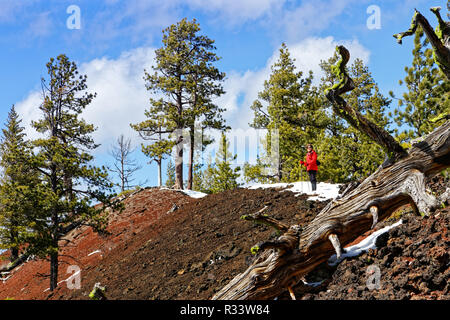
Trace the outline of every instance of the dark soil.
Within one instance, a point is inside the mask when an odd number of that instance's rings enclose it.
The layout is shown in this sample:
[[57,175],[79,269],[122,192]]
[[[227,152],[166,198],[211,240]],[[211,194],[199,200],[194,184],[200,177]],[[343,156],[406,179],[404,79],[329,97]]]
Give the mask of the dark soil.
[[[62,241],[60,276],[60,285],[52,294],[47,291],[49,263],[41,260],[32,260],[17,268],[0,285],[0,298],[31,299],[89,299],[88,294],[97,282],[106,287],[106,299],[209,299],[239,273],[243,272],[254,259],[249,249],[260,241],[278,237],[272,228],[239,219],[243,215],[255,212],[268,205],[266,213],[288,224],[308,224],[328,202],[309,201],[306,196],[278,189],[238,189],[195,199],[173,190],[153,188],[140,191],[125,200],[125,211],[120,214],[112,213],[108,229],[109,235],[99,236],[87,227],[75,229],[68,234],[69,245]],[[378,223],[375,231],[402,218],[403,224],[378,238],[377,248],[357,257],[345,260],[336,267],[331,267],[324,263],[304,278],[307,283],[322,281],[318,287],[300,284],[294,288],[296,298],[302,299],[449,299],[449,229],[450,209],[439,209],[429,217],[416,216],[409,207],[404,207],[387,220]],[[71,275],[65,273],[66,266],[74,264],[81,268],[81,289],[68,289],[64,281]],[[367,283],[370,276],[366,270],[374,264],[380,271],[380,288],[369,290]],[[429,181],[429,187],[437,194],[445,188],[446,182],[441,179]],[[373,230],[356,239],[355,243],[368,236]],[[277,299],[291,299],[287,292]]]
[[[450,235],[448,229],[450,225],[450,209],[438,210],[433,216],[422,218],[409,213],[401,218],[404,223],[377,238],[377,249],[371,250],[357,257],[345,260],[339,264],[337,268],[324,277],[326,285],[323,286],[313,294],[306,294],[301,297],[306,300],[313,299],[321,300],[342,299],[361,299],[365,300],[376,299],[386,300],[394,299],[398,300],[407,299],[450,299],[450,287],[449,280],[450,274],[449,253]],[[374,267],[378,268],[380,276],[379,286],[375,285],[374,274],[369,271]]]
[[[115,299],[208,299],[218,290],[249,265],[253,258],[249,250],[257,242],[277,236],[273,229],[241,220],[242,215],[258,211],[266,205],[270,207],[266,212],[276,218],[289,223],[309,223],[327,202],[315,202],[306,200],[305,196],[296,197],[291,191],[280,192],[274,189],[260,189],[256,190],[238,189],[208,196],[209,197],[191,201],[152,225],[125,244],[123,249],[112,252],[84,276],[81,290],[56,294],[53,298],[72,299],[84,298],[97,281],[107,286],[107,298]],[[136,248],[130,252],[125,246]]]

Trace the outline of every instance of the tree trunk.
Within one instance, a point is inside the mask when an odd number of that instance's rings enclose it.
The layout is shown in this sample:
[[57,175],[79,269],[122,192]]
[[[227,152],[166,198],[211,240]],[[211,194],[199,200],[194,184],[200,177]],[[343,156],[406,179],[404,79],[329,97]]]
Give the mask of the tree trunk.
[[381,167],[355,189],[346,194],[341,198],[330,202],[302,232],[297,232],[298,226],[280,227],[285,233],[275,241],[264,243],[258,246],[264,250],[252,265],[244,272],[235,277],[232,281],[215,295],[212,299],[273,299],[298,282],[300,278],[328,259],[339,248],[343,247],[374,226],[376,222],[388,217],[401,206],[413,202],[421,212],[428,213],[446,199],[437,199],[425,191],[425,179],[433,176],[450,166],[450,121],[447,122],[427,136],[424,140],[413,145],[406,157],[386,168]]
[[[227,285],[211,298],[213,299],[272,299],[299,282],[301,278],[320,264],[328,260],[330,256],[365,232],[373,228],[376,222],[388,217],[403,205],[413,203],[419,211],[427,214],[448,198],[449,189],[439,200],[425,191],[425,180],[450,166],[450,120],[443,125],[436,129],[420,142],[413,144],[406,157],[387,167],[381,167],[355,189],[328,204],[309,225],[305,226],[300,233],[299,226],[278,226],[284,233],[278,240],[262,243],[257,247],[261,252],[255,262],[245,271],[237,276]],[[264,216],[259,215],[253,218],[264,219]]]
[[178,189],[183,189],[183,142],[182,129],[178,129],[180,130],[177,130],[177,136],[176,149],[175,170],[175,188]]
[[190,142],[189,161],[188,175],[187,188],[188,190],[192,190],[193,182],[193,174],[194,156],[194,152],[195,144],[194,137],[195,139],[194,132],[195,128],[191,126],[190,131]]
[[[58,249],[59,231],[60,227],[59,222],[58,210],[54,207],[52,210],[51,220],[52,226],[51,236],[52,238],[51,242],[52,247],[52,251],[50,254],[50,291],[52,291],[57,287],[58,269]],[[51,170],[51,182],[52,190],[56,196],[58,194],[57,169],[56,165],[53,164],[50,166]]]
[[57,288],[58,269],[58,253],[56,252],[57,253],[52,253],[50,256],[50,291],[52,291]]
[[157,162],[158,166],[158,186],[161,187],[162,187],[162,158],[159,158]]
[[16,247],[12,247],[10,250],[11,254],[10,255],[10,261],[12,262],[16,261],[19,257],[19,249]]

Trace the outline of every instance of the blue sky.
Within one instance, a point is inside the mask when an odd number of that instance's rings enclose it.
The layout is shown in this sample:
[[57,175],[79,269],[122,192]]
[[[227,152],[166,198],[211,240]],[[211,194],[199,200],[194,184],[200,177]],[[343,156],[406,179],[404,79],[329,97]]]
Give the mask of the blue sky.
[[[45,66],[49,58],[64,53],[77,62],[81,72],[88,74],[89,91],[97,92],[97,98],[83,115],[87,121],[95,124],[98,129],[94,137],[102,145],[97,152],[97,164],[106,164],[109,160],[107,150],[120,133],[130,136],[137,147],[141,143],[128,125],[143,119],[144,110],[148,105],[148,97],[142,77],[144,68],[150,69],[153,62],[154,50],[161,46],[161,30],[185,17],[197,19],[204,34],[216,41],[217,53],[222,59],[217,65],[227,76],[224,86],[227,93],[216,102],[227,109],[225,116],[231,127],[245,130],[251,118],[250,106],[268,75],[281,43],[286,42],[299,69],[305,72],[310,68],[320,77],[318,62],[332,55],[335,44],[346,44],[353,57],[360,57],[367,63],[383,94],[388,95],[389,90],[402,93],[397,80],[405,78],[404,67],[411,62],[412,38],[407,38],[401,47],[391,35],[408,28],[415,7],[435,26],[436,22],[428,7],[438,5],[443,7],[443,16],[447,13],[445,0],[302,0],[168,0],[164,1],[142,0],[80,0],[0,0],[0,45],[0,80],[2,84],[0,92],[0,123],[4,123],[10,107],[15,104],[32,139],[35,134],[27,124],[38,116],[40,78],[46,74]],[[149,166],[138,150],[134,155],[146,167],[138,174],[151,185],[156,185],[156,170],[154,165]],[[69,29],[66,24],[73,12],[67,12],[68,7],[74,5],[80,9],[80,29]],[[368,28],[368,21],[374,12],[367,8],[379,8],[380,28]]]

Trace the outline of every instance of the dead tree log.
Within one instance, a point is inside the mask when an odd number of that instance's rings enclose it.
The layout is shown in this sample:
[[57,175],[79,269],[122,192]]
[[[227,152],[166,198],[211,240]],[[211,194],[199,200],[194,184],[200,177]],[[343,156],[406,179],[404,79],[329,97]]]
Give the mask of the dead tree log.
[[[339,200],[334,200],[317,215],[315,219],[300,232],[298,226],[292,226],[276,241],[261,250],[255,262],[245,271],[237,276],[211,299],[273,299],[297,283],[301,278],[320,264],[328,260],[331,255],[374,226],[376,222],[384,219],[405,204],[414,203],[421,212],[428,213],[446,199],[438,199],[425,191],[425,178],[431,177],[450,166],[450,120],[446,123],[432,132],[422,141],[414,144],[405,157],[388,167],[380,168],[356,188]],[[259,214],[257,219],[264,219]]]
[[316,217],[312,222],[303,228],[297,225],[287,226],[261,213],[264,209],[252,215],[244,216],[244,219],[268,224],[283,232],[277,240],[260,243],[252,248],[252,253],[260,252],[254,263],[245,271],[237,276],[211,299],[273,299],[286,290],[294,297],[292,288],[303,276],[328,259],[335,252],[338,258],[343,251],[343,247],[387,217],[403,205],[410,204],[418,211],[428,214],[450,195],[447,191],[439,200],[425,191],[425,180],[450,166],[450,120],[439,127],[422,140],[413,144],[409,151],[403,149],[388,132],[374,124],[352,108],[340,95],[353,89],[352,81],[345,70],[345,66],[349,59],[349,52],[341,45],[336,49],[342,58],[332,70],[340,81],[324,92],[333,105],[334,111],[359,130],[370,137],[386,150],[390,161],[382,165],[356,188],[328,204]]

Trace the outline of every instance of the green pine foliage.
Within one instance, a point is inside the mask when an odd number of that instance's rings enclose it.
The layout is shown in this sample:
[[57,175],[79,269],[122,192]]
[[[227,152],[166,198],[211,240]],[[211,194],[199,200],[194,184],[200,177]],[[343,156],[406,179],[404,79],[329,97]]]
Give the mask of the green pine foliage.
[[237,181],[240,175],[240,167],[238,166],[233,167],[232,162],[236,159],[237,155],[232,155],[229,149],[229,142],[224,132],[221,136],[220,146],[216,156],[215,166],[208,166],[206,170],[207,171],[206,175],[210,175],[210,181],[211,183],[209,187],[206,191],[213,193],[221,192],[227,190],[231,190],[236,189],[241,184]]
[[141,144],[141,149],[144,154],[151,159],[150,160],[149,163],[153,162],[153,161],[157,163],[158,167],[158,185],[162,187],[162,163],[166,156],[171,154],[174,145],[174,141],[163,139],[160,135],[160,138],[154,139],[154,142],[152,144],[148,145]]
[[270,169],[266,161],[262,161],[258,155],[256,160],[256,164],[253,165],[246,162],[243,166],[243,178],[246,183],[256,182],[261,183],[272,183],[276,182],[274,175],[267,174]]
[[201,192],[210,194],[213,192],[211,187],[214,182],[214,178],[216,171],[215,163],[209,154],[205,164],[201,163],[196,163],[194,167],[194,179],[193,190]]
[[168,164],[167,162],[166,175],[166,179],[165,186],[171,188],[175,185],[175,167],[173,162],[171,158],[170,157]]
[[[158,158],[167,153],[170,146],[176,146],[176,182],[177,188],[183,189],[183,129],[189,129],[189,135],[193,137],[196,120],[200,122],[203,128],[209,127],[222,129],[225,123],[220,114],[224,111],[212,102],[212,98],[219,96],[224,93],[221,83],[225,75],[212,65],[220,59],[213,51],[215,50],[214,41],[203,35],[199,34],[200,27],[196,20],[189,21],[185,18],[163,30],[163,46],[155,51],[156,55],[153,73],[145,71],[146,88],[152,93],[162,95],[160,99],[150,98],[151,107],[145,113],[147,120],[131,126],[144,137],[150,138],[157,135],[160,142],[158,146],[147,152],[149,156]],[[193,158],[194,145],[192,137],[190,149]],[[192,160],[190,166],[194,164]]]
[[[422,136],[430,132],[442,123],[433,123],[430,120],[441,114],[450,112],[450,83],[440,71],[434,61],[432,49],[427,38],[423,39],[424,33],[420,25],[416,31],[414,41],[414,48],[412,52],[413,59],[411,66],[405,68],[406,75],[404,79],[399,81],[399,85],[404,85],[406,90],[398,100],[398,107],[394,109],[393,115],[396,123],[399,127],[397,131],[397,137],[399,141],[408,143],[412,139]],[[395,98],[395,96],[391,90],[390,95]]]
[[[42,257],[50,257],[50,290],[54,290],[57,285],[58,267],[59,241],[64,234],[63,228],[76,221],[82,221],[93,226],[97,230],[102,230],[106,227],[107,216],[104,212],[107,206],[112,204],[112,190],[113,184],[109,182],[106,169],[96,167],[90,164],[94,157],[89,153],[97,147],[91,136],[95,129],[93,125],[87,123],[79,117],[82,112],[93,100],[95,94],[87,93],[86,76],[79,75],[77,66],[64,55],[59,55],[56,59],[51,58],[47,65],[48,79],[42,79],[44,98],[40,107],[41,119],[32,122],[32,126],[44,137],[32,141],[37,153],[33,160],[33,165],[40,174],[41,183],[39,211],[39,218],[34,220],[33,228],[36,235],[30,243],[30,251]],[[93,206],[93,200],[102,203],[102,206]]]
[[[256,165],[245,164],[244,173],[247,181],[251,180],[261,182],[268,181],[298,181],[300,172],[298,162],[304,154],[303,146],[317,136],[318,130],[324,126],[325,117],[320,107],[322,98],[318,98],[318,90],[312,86],[313,76],[311,72],[305,78],[302,72],[297,72],[294,64],[295,60],[291,57],[287,46],[283,43],[279,51],[279,58],[271,67],[271,75],[264,83],[264,89],[258,94],[258,98],[251,107],[254,112],[254,118],[250,126],[257,129],[262,128],[267,129],[269,132],[264,143],[265,147]],[[273,139],[272,135],[278,135],[278,167],[275,173],[265,175],[267,167],[262,163],[274,163],[271,161],[267,162],[269,157],[275,157],[272,153],[272,143],[277,141]]]
[[20,251],[24,246],[29,238],[32,234],[31,228],[33,221],[37,198],[36,198],[39,185],[38,175],[31,165],[31,159],[33,155],[30,142],[26,140],[24,129],[21,125],[21,120],[15,110],[13,105],[8,116],[2,136],[0,147],[0,164],[2,168],[0,180],[0,248],[5,249],[10,249],[10,260],[13,261],[19,257]]

